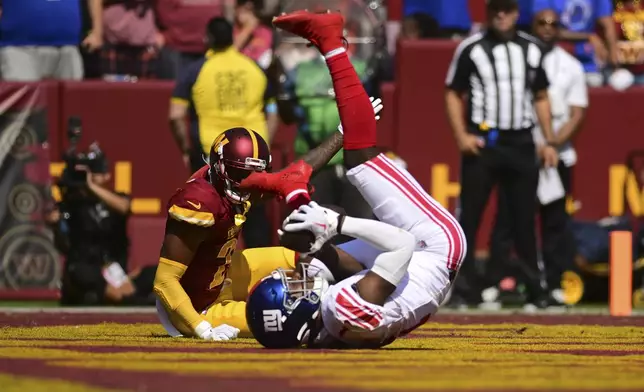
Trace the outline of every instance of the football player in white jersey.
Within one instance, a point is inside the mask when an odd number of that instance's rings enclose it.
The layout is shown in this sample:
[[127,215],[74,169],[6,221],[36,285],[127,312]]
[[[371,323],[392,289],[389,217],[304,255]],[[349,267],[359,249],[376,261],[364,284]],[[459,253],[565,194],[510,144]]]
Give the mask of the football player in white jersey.
[[[315,258],[309,263],[301,263],[298,271],[277,270],[257,284],[249,296],[246,309],[247,323],[254,337],[264,346],[274,348],[294,348],[304,345],[316,347],[381,347],[421,325],[436,311],[448,292],[466,252],[465,236],[455,218],[426,193],[414,178],[405,170],[397,166],[376,148],[376,124],[371,103],[346,53],[342,39],[344,19],[337,13],[318,14],[299,11],[275,18],[275,26],[307,39],[324,54],[331,73],[344,132],[344,157],[348,178],[370,205],[379,221],[350,217],[319,206],[313,202],[302,205],[290,214],[283,224],[283,238],[310,232],[314,238],[307,252]],[[254,173],[240,186],[267,191],[279,189],[274,181],[290,181],[289,176]],[[337,234],[343,234],[357,239],[336,247],[326,243]]]

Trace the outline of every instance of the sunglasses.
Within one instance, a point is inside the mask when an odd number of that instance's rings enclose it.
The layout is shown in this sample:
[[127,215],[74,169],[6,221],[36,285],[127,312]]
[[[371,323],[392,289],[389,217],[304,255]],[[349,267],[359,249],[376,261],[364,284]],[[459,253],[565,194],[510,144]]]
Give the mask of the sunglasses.
[[537,24],[540,26],[551,26],[555,28],[556,28],[560,27],[561,23],[557,20],[551,19],[541,19],[537,21]]

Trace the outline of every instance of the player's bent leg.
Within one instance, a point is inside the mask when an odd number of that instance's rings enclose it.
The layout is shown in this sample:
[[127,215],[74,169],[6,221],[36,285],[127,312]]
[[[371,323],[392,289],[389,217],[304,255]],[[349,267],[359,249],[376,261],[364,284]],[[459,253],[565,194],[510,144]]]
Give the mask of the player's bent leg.
[[444,254],[449,261],[449,267],[456,271],[466,252],[466,242],[461,229],[455,218],[424,191],[420,184],[404,169],[398,166],[382,153],[376,157],[348,171],[347,178],[360,192],[372,208],[379,220],[410,232],[418,239],[420,247],[438,254]]
[[374,118],[372,105],[359,77],[349,58],[342,39],[344,23],[344,19],[341,14],[337,13],[318,14],[306,12],[299,12],[276,17],[272,23],[279,28],[300,36],[308,40],[317,47],[326,60],[331,75],[340,117],[344,130],[344,135],[345,165],[350,168],[370,159],[377,155],[376,144],[376,122]]
[[237,328],[240,330],[238,337],[252,337],[246,321],[246,301],[235,301],[225,299],[221,301],[219,300],[209,308],[207,310],[204,315],[204,319],[210,323],[214,327],[224,324]]
[[245,301],[250,291],[258,281],[269,275],[274,269],[281,268],[288,270],[295,268],[296,258],[298,257],[294,251],[281,247],[269,247],[267,248],[256,248],[246,249],[241,252],[235,252],[228,276],[232,281],[232,296],[230,299],[237,301]]

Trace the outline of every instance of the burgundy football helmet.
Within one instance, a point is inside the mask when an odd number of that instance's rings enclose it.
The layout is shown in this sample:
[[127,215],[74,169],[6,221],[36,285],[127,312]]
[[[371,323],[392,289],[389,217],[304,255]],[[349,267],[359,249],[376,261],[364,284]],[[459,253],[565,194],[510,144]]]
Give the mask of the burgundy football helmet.
[[249,199],[250,194],[241,192],[239,186],[241,181],[255,171],[267,171],[270,167],[271,157],[268,145],[262,137],[253,130],[239,127],[228,129],[216,138],[211,147],[209,154],[209,163],[211,174],[211,182],[215,185],[219,183],[223,184],[224,192],[227,198],[234,203],[243,203]]

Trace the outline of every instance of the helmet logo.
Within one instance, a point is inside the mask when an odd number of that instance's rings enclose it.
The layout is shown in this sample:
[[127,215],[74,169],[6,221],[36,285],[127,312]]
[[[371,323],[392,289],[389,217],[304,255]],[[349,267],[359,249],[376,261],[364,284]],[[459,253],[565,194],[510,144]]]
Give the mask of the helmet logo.
[[283,330],[282,323],[282,314],[281,310],[277,309],[270,309],[266,310],[263,310],[263,323],[265,332],[280,332]]

